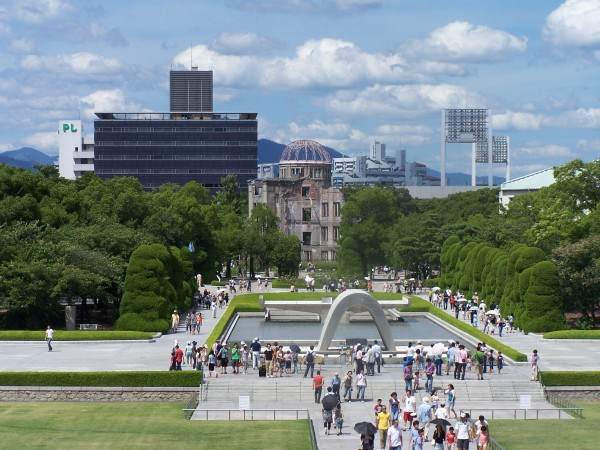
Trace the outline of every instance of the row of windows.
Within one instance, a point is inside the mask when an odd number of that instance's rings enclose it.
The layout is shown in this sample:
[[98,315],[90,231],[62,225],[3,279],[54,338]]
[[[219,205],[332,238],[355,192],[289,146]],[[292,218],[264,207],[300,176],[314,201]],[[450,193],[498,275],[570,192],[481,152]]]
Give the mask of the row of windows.
[[[312,245],[312,232],[303,232],[302,237],[302,245]],[[325,242],[329,241],[329,227],[321,227],[321,242]],[[340,239],[340,231],[339,226],[332,226],[332,236],[334,242]]]
[[[329,251],[321,251],[321,261],[335,261],[337,257],[336,251],[335,250],[331,250]],[[308,250],[309,251],[303,251],[303,260],[308,262],[313,260],[312,259],[312,251]]]
[[96,160],[247,160],[254,161],[258,158],[254,155],[200,155],[196,154],[192,155],[126,155],[96,155]]
[[[323,202],[321,206],[321,216],[324,217],[329,217],[330,212],[329,207],[329,202]],[[334,217],[340,217],[341,215],[341,203],[339,202],[333,202],[333,213]]]
[[219,146],[248,146],[257,147],[257,141],[180,141],[175,141],[97,141],[95,144],[96,147],[107,146],[128,146],[157,147],[180,146],[212,146],[210,147]]
[[178,133],[195,132],[223,132],[227,133],[240,132],[254,132],[258,129],[255,127],[99,127],[94,129],[96,133],[103,132],[139,132],[162,133],[174,132]]
[[106,175],[128,175],[151,174],[254,174],[256,170],[250,169],[136,169],[121,168],[117,169],[96,169],[94,173]]

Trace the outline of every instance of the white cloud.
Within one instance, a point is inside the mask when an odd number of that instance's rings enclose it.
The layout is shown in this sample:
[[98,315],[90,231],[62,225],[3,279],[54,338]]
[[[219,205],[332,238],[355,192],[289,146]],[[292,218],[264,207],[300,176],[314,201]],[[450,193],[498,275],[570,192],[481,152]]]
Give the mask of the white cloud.
[[546,144],[534,142],[532,143],[528,143],[517,148],[511,148],[511,159],[516,158],[525,158],[532,157],[537,159],[546,158],[574,158],[578,156],[569,148],[564,146],[553,144]]
[[[336,114],[343,115],[374,116],[378,115],[389,116],[414,117],[415,115],[437,111],[447,108],[464,107],[466,92],[464,87],[446,84],[434,85],[425,84],[405,85],[376,85],[369,87],[357,93],[349,91],[340,91],[326,97],[321,102],[324,107]],[[477,93],[469,92],[467,97],[469,101],[469,107],[485,107],[485,100]]]
[[22,68],[28,70],[41,70],[58,73],[72,72],[87,75],[113,73],[123,69],[119,60],[112,58],[107,58],[96,54],[84,52],[49,56],[27,55],[20,62]]
[[553,121],[556,126],[583,128],[593,128],[595,129],[600,128],[600,108],[578,108],[580,109],[569,111],[555,119]]
[[578,47],[576,46],[593,47],[600,45],[600,3],[598,0],[568,0],[550,13],[546,19],[546,23],[542,33],[545,40],[557,46]]
[[58,18],[72,13],[75,9],[72,5],[67,2],[60,0],[16,0],[10,8],[10,10],[18,20],[26,23],[37,24]]
[[375,129],[376,138],[384,141],[393,142],[399,141],[402,147],[409,146],[418,146],[432,141],[432,137],[435,135],[439,141],[439,133],[434,131],[431,127],[423,125],[382,124]]
[[444,61],[481,62],[493,62],[502,61],[514,55],[523,53],[526,49],[528,41],[526,37],[519,38],[505,31],[494,29],[481,25],[477,26],[467,22],[455,21],[432,31],[427,39],[411,41],[407,47],[412,55],[419,58]]
[[81,99],[82,111],[85,117],[92,119],[96,119],[95,112],[145,112],[146,110],[141,108],[139,105],[126,101],[123,92],[119,89],[115,89],[111,90],[98,90],[82,98]]
[[17,54],[24,54],[33,52],[35,45],[34,41],[32,39],[22,38],[12,40],[9,44],[8,47],[9,52]]
[[346,123],[340,122],[325,122],[318,120],[308,123],[290,122],[286,128],[280,128],[276,129],[270,138],[278,142],[285,143],[289,143],[301,139],[307,139],[317,141],[323,145],[342,151],[352,150],[362,146],[367,140],[367,136],[357,129]]
[[514,129],[523,131],[524,130],[537,130],[541,128],[544,122],[544,118],[542,115],[528,112],[519,112],[508,111],[498,114],[494,113],[492,117],[492,130],[501,130]]
[[259,35],[255,33],[220,33],[213,42],[212,47],[221,54],[235,55],[264,54],[268,53],[270,50],[278,46],[276,41]]
[[[369,82],[397,82],[410,80],[415,77],[407,70],[404,59],[396,54],[366,53],[351,42],[335,39],[326,38],[318,40],[310,40],[297,47],[295,56],[291,58],[281,57],[262,57],[246,55],[223,55],[204,45],[198,45],[193,48],[194,62],[204,67],[211,67],[215,71],[217,84],[236,87],[255,86],[274,88],[337,87],[346,87]],[[179,66],[188,67],[190,51],[186,50],[177,55],[174,60]]]
[[328,11],[349,12],[375,8],[382,6],[386,0],[229,0],[228,3],[233,7],[245,10],[272,11],[277,12],[289,12],[316,13]]
[[15,147],[11,144],[7,143],[2,143],[4,144],[0,144],[0,153],[11,150],[15,149],[13,148]]
[[58,146],[58,136],[55,130],[51,132],[38,132],[25,138],[24,141],[26,145],[34,148],[40,150],[55,150]]

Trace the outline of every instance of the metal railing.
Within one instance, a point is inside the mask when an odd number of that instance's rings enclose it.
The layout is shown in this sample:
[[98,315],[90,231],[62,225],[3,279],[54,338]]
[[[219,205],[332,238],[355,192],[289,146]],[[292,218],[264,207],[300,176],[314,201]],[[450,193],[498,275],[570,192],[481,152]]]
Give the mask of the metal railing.
[[572,407],[557,407],[555,408],[477,408],[474,412],[470,409],[461,409],[461,412],[467,412],[472,417],[477,417],[472,414],[480,414],[485,413],[486,418],[495,419],[511,419],[516,420],[527,419],[557,419],[572,418],[572,415],[579,414],[582,418],[582,408],[576,406]]
[[539,372],[538,376],[539,382],[543,390],[544,396],[547,401],[558,408],[559,408],[568,412],[575,418],[583,418],[583,408],[579,407],[573,403],[568,400],[558,393],[551,391],[547,390],[543,378],[543,372]]
[[199,420],[262,420],[298,420],[303,419],[310,420],[310,416],[307,409],[249,409],[245,410],[231,409],[207,409],[183,408],[184,414],[195,414]]
[[487,448],[489,450],[505,450],[503,446],[498,443],[494,438],[490,437],[489,440],[489,442]]

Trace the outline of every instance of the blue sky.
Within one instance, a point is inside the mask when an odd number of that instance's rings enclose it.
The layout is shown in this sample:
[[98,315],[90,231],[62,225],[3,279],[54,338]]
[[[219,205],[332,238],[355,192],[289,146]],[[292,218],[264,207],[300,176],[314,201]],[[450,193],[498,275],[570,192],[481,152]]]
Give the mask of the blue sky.
[[[286,144],[297,139],[313,139],[348,154],[363,154],[375,139],[387,143],[389,153],[404,147],[409,161],[418,161],[439,170],[441,113],[442,108],[490,108],[493,112],[493,134],[510,137],[513,177],[579,158],[589,162],[600,155],[600,0],[505,0],[501,1],[469,0],[178,0],[154,2],[129,1],[7,0],[0,7],[0,152],[28,145],[50,154],[57,154],[57,120],[82,117],[87,133],[93,130],[94,111],[168,111],[168,72],[171,68],[188,69],[191,55],[199,68],[214,70],[215,112],[259,112],[259,136]],[[448,146],[447,171],[470,171],[470,145]],[[503,175],[503,169],[498,166],[494,174]],[[485,175],[485,167],[478,167],[478,174]]]

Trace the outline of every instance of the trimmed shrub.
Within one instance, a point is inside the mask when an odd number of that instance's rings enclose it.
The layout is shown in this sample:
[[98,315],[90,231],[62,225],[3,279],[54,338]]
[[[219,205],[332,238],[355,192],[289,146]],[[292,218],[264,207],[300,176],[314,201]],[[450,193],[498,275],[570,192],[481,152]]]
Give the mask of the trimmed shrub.
[[217,286],[221,287],[225,286],[225,282],[216,280],[212,280],[210,283],[211,286]]
[[553,331],[567,328],[563,312],[560,294],[560,286],[557,269],[555,265],[548,261],[542,261],[535,265],[531,274],[530,284],[525,295],[524,310],[521,316],[521,327],[526,332],[530,332]]
[[549,386],[596,386],[600,385],[600,371],[542,371],[541,375],[544,385]]
[[555,331],[544,333],[543,336],[544,339],[600,339],[600,330],[563,330],[561,331]]
[[0,385],[9,386],[71,386],[134,387],[198,387],[202,380],[202,371],[165,371],[85,372],[0,372]]
[[[58,330],[54,330],[54,341],[88,341],[111,340],[145,340],[153,338],[151,333],[140,331],[84,331],[76,330],[72,331]],[[45,331],[8,330],[0,332],[0,341],[39,341],[43,342],[45,339]]]

